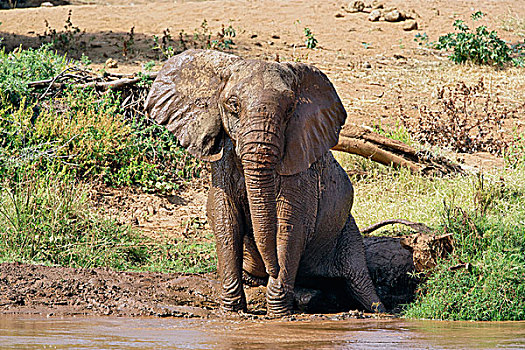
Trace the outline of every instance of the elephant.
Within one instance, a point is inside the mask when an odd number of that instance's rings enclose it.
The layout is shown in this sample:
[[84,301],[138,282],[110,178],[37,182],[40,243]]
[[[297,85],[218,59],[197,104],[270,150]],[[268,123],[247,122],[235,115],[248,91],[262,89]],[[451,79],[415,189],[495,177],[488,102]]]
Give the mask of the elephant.
[[267,314],[277,316],[287,315],[293,312],[293,293],[295,284],[315,278],[335,278],[344,280],[345,292],[367,311],[384,313],[385,309],[376,293],[366,263],[362,236],[351,214],[354,191],[348,176],[330,152],[330,148],[337,144],[339,132],[346,119],[346,112],[332,84],[324,73],[312,65],[293,62],[274,62],[243,58],[213,50],[188,50],[167,60],[154,81],[145,103],[146,113],[159,124],[165,126],[192,155],[211,163],[211,184],[207,204],[207,217],[215,236],[221,297],[220,309],[227,312],[247,311],[246,300],[243,288],[243,274],[267,283]]

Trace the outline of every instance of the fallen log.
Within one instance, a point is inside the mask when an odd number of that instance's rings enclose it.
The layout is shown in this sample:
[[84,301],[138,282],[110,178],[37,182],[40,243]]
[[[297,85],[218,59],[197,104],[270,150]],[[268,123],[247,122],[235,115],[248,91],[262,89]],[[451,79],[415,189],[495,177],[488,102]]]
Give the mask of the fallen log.
[[379,163],[397,168],[403,167],[408,169],[415,173],[438,173],[443,174],[463,172],[462,168],[443,157],[426,152],[419,151],[405,143],[387,138],[364,127],[346,124],[340,132],[338,144],[331,149],[334,150],[359,155]]

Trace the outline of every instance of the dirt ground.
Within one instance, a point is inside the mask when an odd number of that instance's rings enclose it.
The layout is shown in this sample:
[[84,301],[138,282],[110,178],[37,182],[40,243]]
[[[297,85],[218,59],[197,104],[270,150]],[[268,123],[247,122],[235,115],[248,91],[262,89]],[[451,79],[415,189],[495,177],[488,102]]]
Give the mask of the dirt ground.
[[[522,32],[504,29],[512,20],[525,18],[525,5],[520,1],[391,0],[382,2],[385,7],[395,7],[413,14],[418,29],[407,31],[402,28],[407,22],[369,21],[367,12],[347,12],[349,1],[274,1],[216,1],[74,0],[72,5],[8,10],[0,11],[0,35],[6,48],[38,46],[47,29],[62,30],[70,10],[72,25],[82,31],[75,38],[92,61],[95,69],[127,73],[139,71],[147,61],[156,61],[158,70],[161,60],[157,51],[152,50],[154,35],[162,36],[163,31],[168,28],[175,39],[181,30],[192,35],[205,19],[214,34],[223,26],[233,25],[237,32],[233,53],[245,57],[275,60],[298,60],[316,65],[323,70],[334,84],[348,113],[348,123],[368,126],[379,125],[387,130],[395,128],[398,122],[398,107],[400,99],[410,108],[433,100],[438,86],[450,86],[460,81],[475,83],[481,77],[487,79],[491,88],[506,105],[514,106],[525,102],[525,76],[522,70],[511,69],[505,70],[468,66],[458,68],[448,61],[445,54],[419,47],[414,41],[414,35],[426,33],[431,41],[452,30],[454,19],[468,19],[471,13],[480,10],[488,14],[480,23],[497,30],[502,38],[514,43],[523,40]],[[114,273],[103,269],[81,270],[4,263],[0,267],[0,312],[55,313],[178,316],[208,316],[216,306],[215,283],[210,277],[140,273]],[[193,230],[209,230],[205,220],[206,182],[194,188],[187,187],[174,196],[157,196],[131,190],[97,189],[92,198],[98,206],[123,223],[129,223],[151,235],[161,234],[188,235]],[[478,167],[501,166],[502,160],[489,154],[462,155],[465,162]],[[305,49],[303,27],[309,27],[319,42],[315,50]],[[525,133],[525,115],[507,122],[506,129]],[[117,67],[111,69],[105,64],[109,58],[117,62]],[[73,49],[68,54],[73,57],[79,56],[80,52]],[[167,300],[176,307],[162,305]]]
[[[124,272],[101,268],[91,269],[82,269],[13,263],[2,263],[0,267],[0,313],[13,314],[76,315],[148,316],[165,317],[237,317],[233,315],[223,315],[218,309],[219,292],[220,286],[215,274],[187,274],[139,272]],[[415,271],[411,252],[401,247],[399,238],[379,237],[370,237],[365,239],[365,244],[370,272],[378,293],[386,307],[394,312],[399,311],[399,306],[412,300],[418,282],[407,273]],[[371,317],[357,311],[343,312],[356,307],[339,291],[345,289],[337,281],[326,283],[312,282],[316,289],[309,286],[296,286],[295,295],[295,308],[298,313],[293,317],[303,319],[314,317],[316,312],[331,313],[330,319]],[[266,291],[264,286],[245,286],[248,313],[240,315],[241,318],[265,318],[266,301]],[[325,285],[320,290],[318,285]]]

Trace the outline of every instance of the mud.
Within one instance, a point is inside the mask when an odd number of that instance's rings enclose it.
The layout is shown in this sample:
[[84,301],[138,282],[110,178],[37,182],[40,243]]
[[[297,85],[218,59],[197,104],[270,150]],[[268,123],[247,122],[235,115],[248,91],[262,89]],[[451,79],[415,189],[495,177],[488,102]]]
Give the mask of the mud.
[[12,263],[0,264],[0,313],[9,314],[78,315],[150,316],[197,317],[208,317],[213,315],[213,310],[217,308],[216,283],[212,275],[197,275],[127,272],[119,272],[101,268],[93,269],[81,269]]
[[[219,285],[214,274],[175,274],[144,272],[121,272],[102,268],[82,269],[13,263],[2,263],[0,267],[0,314],[88,315],[179,317],[193,317],[206,318],[225,317],[218,310],[218,295]],[[401,247],[399,238],[377,237],[366,237],[365,242],[368,263],[372,278],[380,297],[388,309],[394,312],[398,311],[401,304],[412,301],[417,281],[410,277],[408,273],[414,270],[411,253]],[[295,301],[296,314],[292,319],[340,319],[372,317],[358,311],[347,311],[356,308],[356,304],[346,298],[342,292],[343,284],[338,281],[312,281],[312,285],[297,287]],[[265,287],[251,287],[245,286],[249,313],[238,317],[244,318],[265,318]],[[313,314],[319,312],[331,312],[332,314]]]

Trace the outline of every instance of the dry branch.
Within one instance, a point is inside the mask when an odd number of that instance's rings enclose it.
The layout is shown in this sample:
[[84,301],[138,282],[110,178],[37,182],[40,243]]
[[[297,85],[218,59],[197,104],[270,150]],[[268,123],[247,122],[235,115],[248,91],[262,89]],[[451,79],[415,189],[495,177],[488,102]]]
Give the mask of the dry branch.
[[447,174],[454,172],[462,172],[461,167],[452,163],[443,157],[421,152],[410,146],[398,141],[390,139],[365,128],[351,125],[345,125],[341,131],[338,144],[332,148],[333,150],[356,154],[377,162],[397,168],[402,167],[409,168],[412,172],[435,173]]

